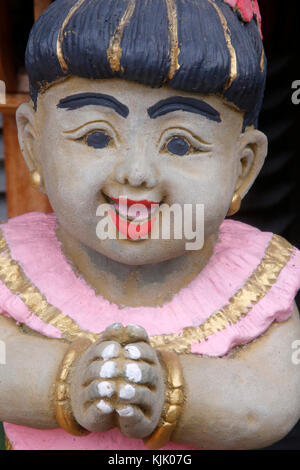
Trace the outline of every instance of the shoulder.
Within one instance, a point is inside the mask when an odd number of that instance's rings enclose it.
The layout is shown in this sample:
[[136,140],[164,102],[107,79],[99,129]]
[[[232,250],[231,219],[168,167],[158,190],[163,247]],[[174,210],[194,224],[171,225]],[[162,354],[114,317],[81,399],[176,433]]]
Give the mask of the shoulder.
[[35,213],[29,213],[11,219],[5,223],[0,224],[0,280],[9,286],[12,282],[12,278],[17,279],[16,273],[18,264],[19,269],[26,269],[28,265],[36,264],[38,269],[43,270],[45,262],[48,258],[47,253],[52,255],[59,250],[60,245],[56,236],[56,218],[53,214]]
[[277,362],[278,357],[284,358],[285,364],[290,363],[294,366],[300,364],[300,318],[298,309],[296,304],[294,303],[289,319],[284,322],[274,322],[266,332],[260,337],[260,341],[254,341],[241,348],[236,349],[230,357],[233,358],[245,360],[250,362],[254,362],[258,364],[267,356],[273,361]]
[[26,274],[29,267],[35,270],[37,276],[41,275],[50,256],[54,256],[59,250],[59,244],[56,238],[55,230],[56,224],[56,217],[52,214],[34,213],[30,213],[11,219],[7,222],[0,224],[0,308],[2,312],[7,312],[18,321],[23,322],[25,318],[30,315],[26,310],[21,299],[25,294],[30,297],[30,279]]
[[261,275],[276,278],[288,264],[290,269],[285,272],[295,272],[295,280],[298,280],[299,284],[298,289],[300,286],[300,273],[299,269],[300,257],[300,253],[298,249],[290,244],[287,240],[280,236],[269,232],[264,232],[250,225],[236,221],[230,220],[225,220],[220,228],[220,240],[218,250],[220,253],[227,252],[234,262],[234,255],[252,264],[253,269],[259,268]]
[[20,244],[25,244],[33,240],[37,240],[54,233],[57,221],[54,214],[48,214],[33,212],[34,213],[29,213],[10,219],[6,223],[1,223],[0,228],[1,232],[0,234],[2,241],[5,240],[9,245]]
[[[266,312],[269,310],[276,311],[276,318],[278,321],[287,319],[292,313],[294,306],[294,299],[300,287],[300,251],[281,236],[268,232],[264,232],[247,224],[230,220],[225,220],[221,227],[221,238],[225,240],[229,251],[232,251],[242,262],[251,264],[251,273],[243,284],[241,292],[245,295],[251,295],[249,299],[252,297],[252,305],[262,304]],[[232,244],[233,248],[229,248]]]
[[32,262],[38,258],[41,265],[43,264],[43,259],[48,250],[55,245],[58,249],[59,244],[56,237],[56,227],[57,221],[54,214],[34,213],[29,213],[11,219],[7,222],[0,225],[0,264],[6,264],[8,259],[13,260],[20,260],[25,265]]
[[228,353],[238,346],[247,344],[263,335],[274,323],[283,322],[289,319],[293,313],[295,296],[300,287],[300,254],[298,249],[294,247],[283,238],[268,232],[263,232],[246,224],[229,220],[225,220],[220,229],[220,238],[215,251],[213,263],[208,273],[218,292],[230,293],[226,302],[206,319],[199,329],[198,340],[193,343],[192,352],[205,355],[222,356]]
[[294,298],[300,286],[300,254],[299,250],[282,237],[270,232],[264,232],[247,224],[230,220],[225,220],[220,229],[220,241],[217,248],[217,251],[220,257],[225,256],[229,265],[233,267],[238,266],[248,274],[243,278],[243,285],[248,287],[248,291],[254,290],[258,293],[261,299],[270,292],[284,295],[290,292],[293,298]]

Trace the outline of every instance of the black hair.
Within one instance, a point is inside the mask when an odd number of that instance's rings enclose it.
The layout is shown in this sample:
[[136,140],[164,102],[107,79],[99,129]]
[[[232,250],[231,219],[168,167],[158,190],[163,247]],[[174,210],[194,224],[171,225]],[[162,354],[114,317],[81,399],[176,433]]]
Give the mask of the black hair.
[[207,94],[218,94],[245,112],[244,128],[250,125],[256,126],[263,98],[266,76],[266,60],[256,16],[249,23],[243,22],[238,12],[233,10],[224,0],[55,0],[41,16],[32,29],[26,51],[26,63],[30,81],[31,97],[36,107],[38,94],[54,81],[70,75],[95,79],[103,79],[116,77],[138,82],[153,87],[160,87],[166,84],[175,89],[191,92]]

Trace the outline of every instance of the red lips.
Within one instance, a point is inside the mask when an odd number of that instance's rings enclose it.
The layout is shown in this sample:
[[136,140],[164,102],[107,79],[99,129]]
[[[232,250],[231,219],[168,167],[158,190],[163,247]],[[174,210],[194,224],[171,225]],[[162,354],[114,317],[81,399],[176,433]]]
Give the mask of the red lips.
[[137,201],[126,198],[127,197],[114,198],[110,196],[110,200],[111,198],[114,202],[119,203],[123,200],[121,199],[126,199],[128,207],[131,207],[132,205],[136,205],[138,204],[143,205],[148,208],[152,208],[150,207],[154,205],[158,205],[161,203],[152,201],[144,200]]
[[[110,210],[109,213],[114,224],[119,232],[126,238],[130,240],[138,240],[147,237],[152,230],[157,218],[154,216],[144,222],[140,223],[133,223],[132,221],[126,220],[119,215],[118,211],[114,210]],[[126,197],[114,198],[110,196],[110,199],[115,203],[119,205],[125,202],[128,209],[135,205],[142,205],[151,212],[151,208],[153,211],[153,206],[158,206],[161,204],[158,202],[143,200],[135,201]]]

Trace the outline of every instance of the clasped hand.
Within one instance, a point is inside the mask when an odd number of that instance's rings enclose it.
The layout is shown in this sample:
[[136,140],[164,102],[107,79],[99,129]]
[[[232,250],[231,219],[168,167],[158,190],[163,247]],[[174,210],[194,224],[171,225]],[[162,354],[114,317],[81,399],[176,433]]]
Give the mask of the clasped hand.
[[71,403],[74,415],[79,424],[89,431],[94,432],[103,432],[118,427],[124,436],[132,438],[144,438],[150,435],[156,428],[162,413],[165,394],[164,373],[156,351],[151,347],[147,333],[144,329],[136,325],[131,325],[124,328],[120,323],[115,323],[106,329],[96,342],[86,350],[76,365],[72,375],[71,388]]

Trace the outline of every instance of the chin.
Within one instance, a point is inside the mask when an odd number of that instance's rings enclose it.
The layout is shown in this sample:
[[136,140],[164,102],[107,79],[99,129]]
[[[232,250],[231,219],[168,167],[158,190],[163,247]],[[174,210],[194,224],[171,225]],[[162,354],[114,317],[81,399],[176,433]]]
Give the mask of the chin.
[[116,262],[133,266],[138,266],[150,264],[154,264],[170,260],[183,255],[185,250],[181,240],[179,245],[178,241],[168,241],[168,249],[166,245],[166,241],[156,240],[141,240],[137,241],[123,240],[116,240],[109,243],[109,246],[105,246],[105,243],[101,242],[101,247],[98,246],[97,251]]

